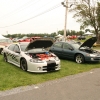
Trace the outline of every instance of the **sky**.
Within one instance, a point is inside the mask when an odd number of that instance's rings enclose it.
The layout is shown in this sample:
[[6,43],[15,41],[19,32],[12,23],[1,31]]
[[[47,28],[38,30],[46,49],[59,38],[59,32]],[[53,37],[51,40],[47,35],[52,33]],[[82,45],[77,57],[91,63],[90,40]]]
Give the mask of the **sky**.
[[[9,34],[16,34],[22,33],[20,34],[37,33],[51,33],[56,32],[60,30],[64,30],[65,20],[65,6],[64,8],[62,4],[61,6],[61,2],[65,1],[63,0],[0,0],[0,34],[4,35]],[[67,20],[66,29],[79,31],[80,29],[80,24],[75,21],[77,20],[71,17],[73,17],[73,13],[68,12],[67,15]]]

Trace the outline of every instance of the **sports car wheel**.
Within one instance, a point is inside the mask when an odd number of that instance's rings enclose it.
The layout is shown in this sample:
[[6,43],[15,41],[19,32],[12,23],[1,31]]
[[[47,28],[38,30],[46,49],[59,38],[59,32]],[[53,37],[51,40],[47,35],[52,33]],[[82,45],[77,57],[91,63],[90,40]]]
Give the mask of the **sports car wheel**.
[[75,61],[80,64],[83,63],[84,63],[84,56],[81,54],[77,54],[75,58]]
[[4,54],[4,61],[7,62],[8,62],[8,60],[6,54]]
[[20,65],[21,69],[25,71],[27,71],[27,61],[23,58],[22,60],[21,58]]

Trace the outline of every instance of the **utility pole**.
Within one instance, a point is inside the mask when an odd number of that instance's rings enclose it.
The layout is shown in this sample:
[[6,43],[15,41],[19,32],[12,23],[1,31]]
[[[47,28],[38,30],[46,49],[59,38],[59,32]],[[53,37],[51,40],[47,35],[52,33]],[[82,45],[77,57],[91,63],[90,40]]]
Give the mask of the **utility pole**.
[[68,8],[68,0],[66,0],[65,13],[65,19],[64,32],[64,40],[66,40],[66,30],[67,24],[67,20]]
[[62,4],[65,8],[65,18],[64,31],[64,40],[66,40],[66,30],[67,24],[67,20],[68,8],[68,0],[65,0],[65,5],[63,1]]
[[[65,7],[65,19],[64,32],[64,40],[66,40],[66,35],[67,23],[67,18],[68,12],[68,8],[70,8],[73,4],[70,5],[70,7],[68,7],[68,0],[65,0],[65,4],[64,2],[60,3]],[[71,2],[69,3],[73,3],[75,2]],[[75,0],[75,1],[76,1],[77,0]]]

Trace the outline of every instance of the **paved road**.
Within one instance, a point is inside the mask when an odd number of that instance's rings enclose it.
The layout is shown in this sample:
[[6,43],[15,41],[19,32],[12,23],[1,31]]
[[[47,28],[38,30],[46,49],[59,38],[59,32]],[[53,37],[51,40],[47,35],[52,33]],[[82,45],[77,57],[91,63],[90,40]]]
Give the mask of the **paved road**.
[[4,92],[0,92],[0,100],[100,100],[100,68],[96,68],[98,69],[94,69],[88,72],[86,72],[75,75],[68,76],[60,79],[58,79],[51,81],[46,82],[41,84],[35,85],[30,86],[20,87],[10,90]]

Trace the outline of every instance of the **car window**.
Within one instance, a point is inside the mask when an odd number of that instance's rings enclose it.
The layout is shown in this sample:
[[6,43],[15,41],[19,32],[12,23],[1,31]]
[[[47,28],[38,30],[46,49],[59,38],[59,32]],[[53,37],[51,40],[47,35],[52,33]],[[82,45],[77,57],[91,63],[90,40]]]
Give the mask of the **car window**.
[[24,51],[25,51],[25,50],[27,46],[28,45],[20,45],[21,50]]
[[73,47],[67,43],[64,43],[63,46],[64,49],[68,49]]
[[8,49],[12,51],[13,51],[15,44],[13,44],[9,46]]
[[14,52],[20,52],[19,46],[17,45],[15,45],[14,50]]
[[74,44],[70,44],[76,49],[77,49],[81,46],[80,45],[79,43],[72,43]]
[[62,43],[56,43],[55,42],[54,47],[61,48],[62,48]]

